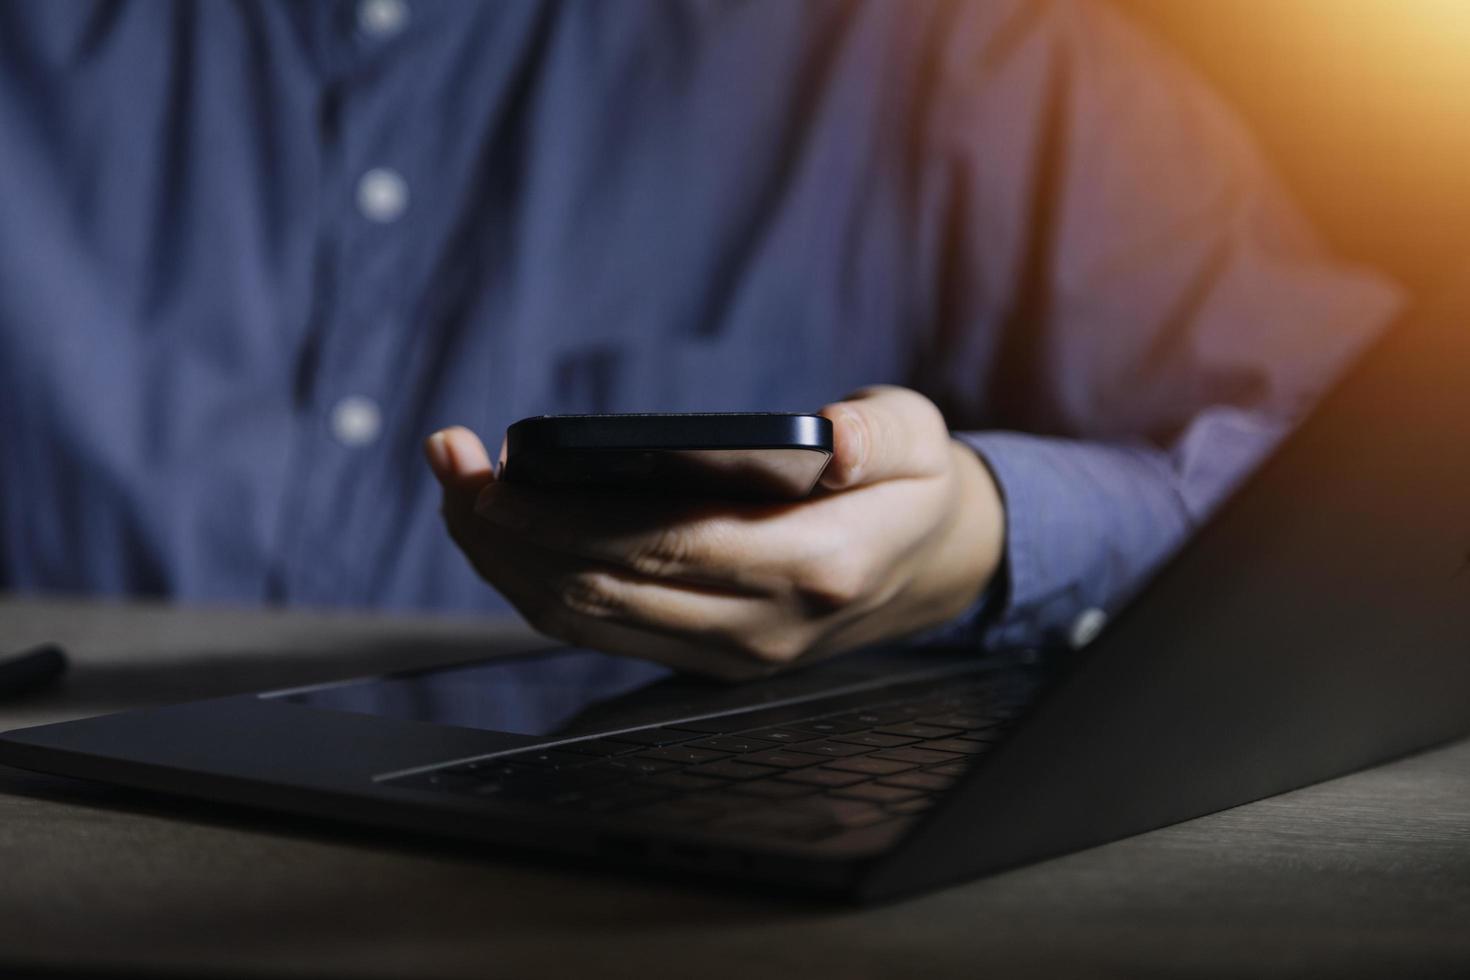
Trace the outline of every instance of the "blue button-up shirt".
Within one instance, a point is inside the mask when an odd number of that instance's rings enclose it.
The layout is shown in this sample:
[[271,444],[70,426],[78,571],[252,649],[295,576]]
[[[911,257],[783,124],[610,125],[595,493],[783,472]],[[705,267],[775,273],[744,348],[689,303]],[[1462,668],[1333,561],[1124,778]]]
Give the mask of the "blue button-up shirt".
[[1068,2],[900,0],[567,0],[366,0],[362,3],[35,2],[0,2],[0,588],[473,611],[502,607],[444,535],[419,440],[443,424],[466,423],[492,439],[518,416],[563,411],[809,410],[865,383],[906,383],[930,395],[995,473],[1007,503],[1006,579],[984,627],[998,643],[1064,639],[1091,610],[1115,606],[1177,543],[1395,307],[1395,293],[1369,276],[1328,262],[1272,183],[1239,127],[1195,79],[1106,6]]

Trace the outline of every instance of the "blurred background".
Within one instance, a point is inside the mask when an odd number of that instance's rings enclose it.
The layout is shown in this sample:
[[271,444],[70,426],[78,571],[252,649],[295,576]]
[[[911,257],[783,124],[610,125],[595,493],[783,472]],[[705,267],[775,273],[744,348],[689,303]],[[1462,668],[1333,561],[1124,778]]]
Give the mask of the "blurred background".
[[1418,290],[1444,284],[1453,273],[1470,270],[1470,0],[1113,0],[1118,6],[1174,45],[1236,106],[1327,239],[1344,255],[1371,262]]

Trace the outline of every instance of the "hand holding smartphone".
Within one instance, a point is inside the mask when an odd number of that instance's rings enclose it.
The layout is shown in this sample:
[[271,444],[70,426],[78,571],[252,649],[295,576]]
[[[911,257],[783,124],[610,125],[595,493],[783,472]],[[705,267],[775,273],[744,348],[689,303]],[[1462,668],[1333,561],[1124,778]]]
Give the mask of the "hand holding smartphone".
[[[827,407],[822,416],[761,414],[576,416],[527,419],[510,428],[499,479],[479,437],[458,426],[431,435],[425,452],[443,491],[441,509],[450,535],[485,581],[499,590],[536,629],[567,643],[660,661],[675,668],[734,680],[927,630],[970,609],[1001,563],[1005,514],[998,489],[977,454],[953,440],[939,408],[916,391],[875,385]],[[583,488],[582,493],[535,492],[537,487]]]

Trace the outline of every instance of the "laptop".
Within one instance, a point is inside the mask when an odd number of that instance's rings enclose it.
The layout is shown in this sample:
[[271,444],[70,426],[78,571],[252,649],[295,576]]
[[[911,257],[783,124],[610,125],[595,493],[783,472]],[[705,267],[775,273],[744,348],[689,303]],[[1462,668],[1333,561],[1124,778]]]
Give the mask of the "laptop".
[[301,689],[235,696],[13,731],[0,737],[0,763],[183,796],[534,851],[861,901],[888,900],[1134,834],[1274,794],[1425,748],[1470,731],[1470,319],[1448,309],[1415,317],[1389,333],[1179,555],[1085,650],[981,657],[969,650],[892,648],[867,651],[757,683],[732,687],[674,676],[655,665],[572,649]]

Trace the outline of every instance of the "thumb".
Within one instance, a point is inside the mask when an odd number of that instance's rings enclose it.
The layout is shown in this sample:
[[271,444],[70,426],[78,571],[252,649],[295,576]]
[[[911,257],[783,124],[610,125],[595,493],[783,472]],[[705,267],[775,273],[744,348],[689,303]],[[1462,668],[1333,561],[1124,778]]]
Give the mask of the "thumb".
[[452,528],[460,527],[473,516],[475,501],[480,491],[495,479],[494,469],[482,442],[472,431],[459,425],[433,432],[425,442],[424,450],[431,469],[443,490],[443,513]]
[[899,478],[931,476],[942,472],[948,461],[949,434],[943,416],[931,401],[913,390],[895,386],[872,386],[825,407],[820,413],[834,423],[834,454],[820,482],[829,489],[838,490]]

